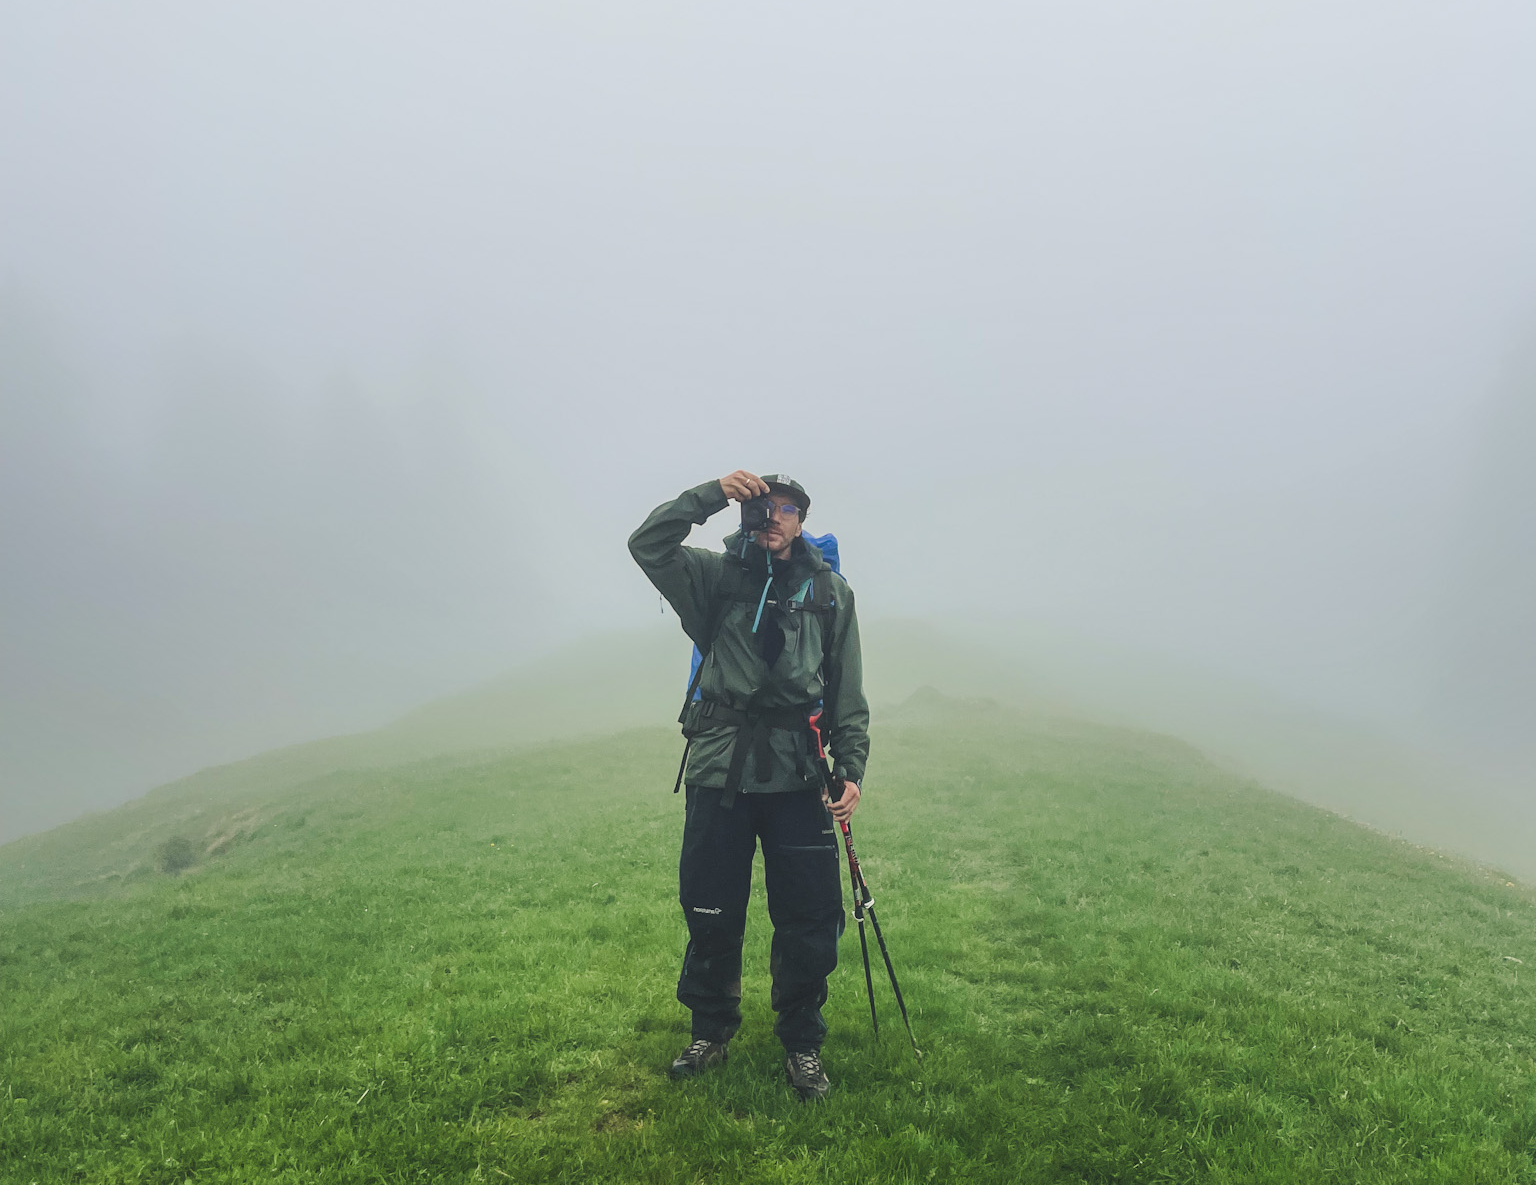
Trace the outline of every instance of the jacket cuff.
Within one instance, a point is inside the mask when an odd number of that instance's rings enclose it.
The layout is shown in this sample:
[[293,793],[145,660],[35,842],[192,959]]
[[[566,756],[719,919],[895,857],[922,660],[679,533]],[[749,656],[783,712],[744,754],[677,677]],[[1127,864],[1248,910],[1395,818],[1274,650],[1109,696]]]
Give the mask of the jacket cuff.
[[692,488],[684,492],[677,500],[680,509],[685,509],[694,522],[701,525],[714,515],[729,506],[729,500],[725,495],[718,478]]

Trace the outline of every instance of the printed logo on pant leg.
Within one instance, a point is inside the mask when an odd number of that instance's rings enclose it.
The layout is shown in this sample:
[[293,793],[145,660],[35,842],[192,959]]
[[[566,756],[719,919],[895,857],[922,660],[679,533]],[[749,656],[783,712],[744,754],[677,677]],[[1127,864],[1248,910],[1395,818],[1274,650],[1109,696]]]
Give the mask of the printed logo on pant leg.
[[690,907],[692,912],[710,915],[719,915],[723,912],[721,908]]

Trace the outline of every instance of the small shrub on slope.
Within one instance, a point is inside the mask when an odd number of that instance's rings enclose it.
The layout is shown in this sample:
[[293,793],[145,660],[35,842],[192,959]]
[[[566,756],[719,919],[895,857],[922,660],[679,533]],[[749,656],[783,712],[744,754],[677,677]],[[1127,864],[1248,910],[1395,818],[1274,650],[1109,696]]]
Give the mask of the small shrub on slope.
[[160,871],[170,875],[177,875],[195,865],[197,861],[197,851],[192,841],[181,835],[173,835],[161,844],[156,851],[156,864]]

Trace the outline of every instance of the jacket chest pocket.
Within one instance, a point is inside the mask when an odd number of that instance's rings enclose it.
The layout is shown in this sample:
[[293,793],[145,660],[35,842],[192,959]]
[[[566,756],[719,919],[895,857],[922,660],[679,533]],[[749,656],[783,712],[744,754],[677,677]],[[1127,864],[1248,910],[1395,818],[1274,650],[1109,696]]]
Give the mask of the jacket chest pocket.
[[818,688],[825,682],[821,672],[823,653],[822,624],[816,614],[806,611],[798,611],[790,614],[785,626],[785,651],[794,658],[791,665],[796,682],[803,681],[805,689]]
[[749,698],[764,680],[766,673],[762,659],[757,651],[757,637],[751,630],[756,606],[739,602],[728,609],[716,636],[701,684],[705,696],[723,702]]

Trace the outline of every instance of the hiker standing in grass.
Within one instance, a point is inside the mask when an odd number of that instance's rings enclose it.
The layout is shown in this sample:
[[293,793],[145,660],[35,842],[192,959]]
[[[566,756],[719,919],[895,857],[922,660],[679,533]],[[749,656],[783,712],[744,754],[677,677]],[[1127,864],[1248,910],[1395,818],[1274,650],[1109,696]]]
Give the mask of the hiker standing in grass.
[[[741,956],[754,853],[761,838],[771,922],[771,1001],[790,1083],[803,1099],[820,1098],[830,1089],[819,1055],[827,1029],[821,1013],[844,924],[839,857],[833,819],[848,819],[857,807],[869,748],[868,721],[853,593],[801,533],[810,500],[800,483],[780,474],[762,477],[740,470],[687,491],[654,511],[628,540],[632,556],[679,616],[683,628],[704,656],[681,721],[690,744],[682,777],[688,789],[680,868],[680,899],[689,934],[676,996],[692,1012],[692,1040],[670,1067],[673,1077],[690,1077],[727,1060],[728,1043],[741,1024]],[[724,553],[683,546],[692,529],[729,505],[756,499],[772,502],[762,529],[728,535]],[[821,704],[822,727],[847,788],[828,813],[808,721]]]

